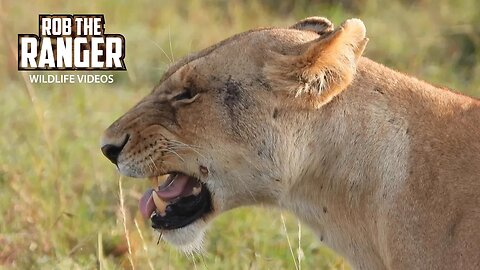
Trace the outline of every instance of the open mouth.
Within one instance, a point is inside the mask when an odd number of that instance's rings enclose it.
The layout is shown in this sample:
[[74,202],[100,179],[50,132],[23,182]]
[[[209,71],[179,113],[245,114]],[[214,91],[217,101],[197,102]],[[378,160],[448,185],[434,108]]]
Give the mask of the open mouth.
[[177,172],[169,174],[167,179],[160,185],[154,188],[146,191],[140,200],[139,204],[140,212],[145,219],[151,218],[153,229],[169,230],[181,228],[190,224],[209,213],[212,209],[211,199],[211,195],[206,185],[194,177],[189,176],[182,173]]

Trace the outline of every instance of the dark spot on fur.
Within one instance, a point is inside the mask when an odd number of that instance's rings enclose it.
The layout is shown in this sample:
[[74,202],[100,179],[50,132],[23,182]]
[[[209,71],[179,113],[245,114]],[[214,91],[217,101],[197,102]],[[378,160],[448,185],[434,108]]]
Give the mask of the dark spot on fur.
[[275,120],[278,116],[278,110],[276,107],[273,112],[272,118],[273,117]]
[[200,164],[199,169],[202,174],[202,175],[207,176],[209,172],[208,168],[205,166],[201,165]]
[[323,243],[324,238],[322,234],[320,237],[320,241],[322,241]]
[[258,156],[264,158],[271,160],[273,160],[273,153],[272,148],[267,146],[265,141],[263,140],[260,147],[257,151]]
[[276,178],[277,179],[273,179],[277,182],[281,182],[281,180]]
[[382,89],[378,87],[374,87],[374,89],[373,90],[383,95],[384,94],[385,94],[383,89]]
[[242,113],[247,113],[249,106],[250,106],[247,93],[246,94],[241,83],[230,78],[225,82],[223,87],[219,89],[220,93],[223,97],[223,105],[230,120],[229,122],[231,127],[232,132],[242,136],[246,131],[246,125],[243,121]]
[[448,229],[448,235],[450,239],[454,239],[455,238],[456,230],[458,226],[461,222],[463,218],[463,214],[462,213],[458,213],[453,219]]
[[229,78],[225,84],[224,88],[222,89],[224,97],[223,101],[226,108],[232,124],[232,128],[235,130],[239,128],[237,126],[239,118],[239,111],[243,109],[242,101],[243,103],[241,84],[238,82]]
[[229,108],[232,108],[241,101],[241,84],[229,78],[225,85],[225,92],[224,101],[225,105]]
[[327,208],[325,207],[323,207],[323,213],[327,213]]
[[267,90],[269,91],[271,90],[271,86],[270,85],[266,80],[259,78],[257,78],[256,81],[261,86]]

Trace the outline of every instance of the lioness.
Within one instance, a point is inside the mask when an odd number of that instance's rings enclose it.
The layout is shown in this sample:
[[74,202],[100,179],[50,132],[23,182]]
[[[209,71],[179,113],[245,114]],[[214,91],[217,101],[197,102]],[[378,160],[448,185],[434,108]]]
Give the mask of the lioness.
[[314,230],[327,245],[346,257],[356,269],[480,269],[480,101],[440,88],[392,70],[361,56],[368,41],[364,24],[359,19],[350,19],[335,29],[330,21],[319,16],[302,20],[287,29],[257,29],[236,35],[197,53],[188,56],[172,65],[152,92],[106,130],[102,142],[102,152],[117,166],[120,173],[131,177],[158,178],[168,174],[168,178],[159,186],[146,192],[139,202],[142,216],[151,219],[154,228],[162,231],[165,240],[184,249],[194,248],[201,242],[207,223],[221,213],[236,207],[254,204],[272,205],[291,211]]

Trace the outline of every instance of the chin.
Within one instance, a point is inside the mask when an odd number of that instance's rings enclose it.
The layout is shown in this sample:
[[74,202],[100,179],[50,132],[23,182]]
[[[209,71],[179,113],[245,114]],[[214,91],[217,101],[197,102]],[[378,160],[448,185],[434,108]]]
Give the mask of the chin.
[[176,248],[181,251],[187,254],[198,253],[204,253],[204,243],[205,233],[208,226],[207,222],[200,219],[184,227],[176,229],[171,230],[167,230],[161,231],[162,235],[162,239]]

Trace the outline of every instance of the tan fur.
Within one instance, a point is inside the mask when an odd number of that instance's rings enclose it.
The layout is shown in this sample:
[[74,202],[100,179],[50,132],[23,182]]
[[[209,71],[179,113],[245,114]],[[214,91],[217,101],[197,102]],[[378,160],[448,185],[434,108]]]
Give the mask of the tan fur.
[[[272,53],[270,62],[269,60],[264,69],[266,76],[270,79],[273,89],[277,91],[286,91],[291,93],[296,97],[306,93],[308,97],[307,107],[310,104],[317,108],[327,103],[350,84],[355,73],[356,63],[364,50],[368,40],[365,36],[366,31],[362,22],[357,19],[352,19],[346,21],[342,26],[335,30],[331,30],[334,25],[323,26],[321,31],[322,35],[317,39],[307,43],[305,50],[298,55],[284,55],[276,53]],[[298,28],[311,20],[306,19],[291,27]],[[323,20],[320,22],[322,26],[327,23]],[[312,25],[306,25],[308,31]]]
[[[184,248],[193,242],[200,243],[207,223],[216,215],[239,206],[254,204],[274,205],[290,210],[313,229],[321,240],[348,259],[356,269],[480,269],[480,134],[480,101],[442,89],[394,71],[360,56],[366,44],[365,28],[359,19],[349,20],[336,29],[323,18],[308,18],[287,29],[261,29],[240,34],[210,48],[181,60],[169,69],[153,92],[108,128],[102,143],[120,144],[128,133],[129,139],[118,160],[119,171],[128,176],[141,177],[160,175],[170,171],[181,171],[203,180],[213,193],[214,213],[182,229],[164,233],[167,240]],[[180,103],[171,99],[186,89],[194,91],[195,99]],[[201,173],[201,168],[208,169],[208,175]]]

